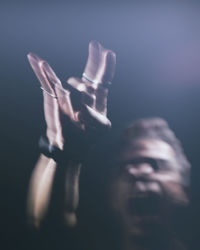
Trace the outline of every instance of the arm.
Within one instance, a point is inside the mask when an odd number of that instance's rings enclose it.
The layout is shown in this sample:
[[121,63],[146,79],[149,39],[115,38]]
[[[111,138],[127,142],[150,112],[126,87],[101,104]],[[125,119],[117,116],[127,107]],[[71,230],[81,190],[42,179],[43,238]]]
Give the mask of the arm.
[[29,189],[28,194],[28,199],[27,210],[30,221],[37,228],[38,228],[47,211],[49,203],[52,187],[55,173],[57,165],[55,161],[43,155],[41,155],[34,169],[31,177]]
[[[64,147],[68,142],[68,137],[64,138],[63,133],[64,124],[60,121],[62,116],[68,117],[72,124],[84,133],[83,135],[89,131],[109,128],[111,124],[107,117],[107,97],[108,91],[107,87],[113,77],[115,64],[115,54],[111,51],[104,49],[98,42],[91,42],[89,46],[89,53],[88,60],[82,78],[69,78],[67,88],[63,88],[62,84],[48,64],[48,63],[42,60],[38,57],[32,54],[28,54],[29,61],[41,84],[43,90],[44,104],[44,111],[47,128],[47,136],[49,143],[54,145],[62,151]],[[35,225],[39,225],[47,211],[51,194],[53,181],[57,165],[54,160],[43,155],[41,155],[32,175],[30,185],[28,203],[28,213],[30,218],[32,218]],[[81,161],[77,162],[77,159],[71,159],[66,166],[65,203],[65,218],[68,225],[74,225],[76,222],[75,211],[78,205],[78,189],[79,177],[81,165]],[[77,91],[80,95],[80,102],[77,109],[72,104],[72,91]]]

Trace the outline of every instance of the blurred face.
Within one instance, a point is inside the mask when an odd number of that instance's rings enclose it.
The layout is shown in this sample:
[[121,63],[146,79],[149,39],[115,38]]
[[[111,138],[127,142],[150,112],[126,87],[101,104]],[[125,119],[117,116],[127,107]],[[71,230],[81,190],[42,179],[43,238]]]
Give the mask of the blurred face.
[[114,175],[111,187],[111,194],[112,206],[119,217],[121,222],[128,233],[136,236],[151,233],[153,225],[163,224],[167,227],[169,223],[169,217],[176,205],[185,204],[187,203],[187,197],[183,191],[181,177],[179,171],[179,166],[177,162],[175,153],[171,146],[163,141],[155,139],[139,139],[136,142],[129,144],[122,149],[118,157],[116,162],[118,169]]

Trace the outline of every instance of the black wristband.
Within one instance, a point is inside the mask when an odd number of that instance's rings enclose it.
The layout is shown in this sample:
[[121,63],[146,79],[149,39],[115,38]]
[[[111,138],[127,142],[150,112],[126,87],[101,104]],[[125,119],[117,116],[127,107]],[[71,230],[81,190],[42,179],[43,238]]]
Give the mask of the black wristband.
[[64,157],[64,155],[63,151],[59,149],[59,148],[52,144],[50,144],[48,139],[43,136],[41,136],[39,140],[39,146],[40,152],[49,158],[55,159],[54,160],[58,163],[66,161],[65,162],[68,160]]
[[54,145],[49,142],[48,138],[41,136],[39,140],[39,146],[40,152],[49,158],[51,158],[56,162],[59,164],[66,164],[70,162],[71,161],[79,163],[82,162],[83,158],[81,154],[76,153],[75,154],[76,150],[73,150],[73,148],[72,144],[70,148],[66,147],[65,146],[64,150],[60,150],[57,146]]

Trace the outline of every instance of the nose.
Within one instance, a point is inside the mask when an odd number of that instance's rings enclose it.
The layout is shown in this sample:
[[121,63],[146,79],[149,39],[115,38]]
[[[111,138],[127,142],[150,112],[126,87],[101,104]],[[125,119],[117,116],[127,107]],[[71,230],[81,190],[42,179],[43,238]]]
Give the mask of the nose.
[[154,171],[153,167],[149,164],[147,163],[139,163],[141,164],[133,165],[128,165],[127,168],[128,173],[136,178],[144,176],[147,176],[154,172]]

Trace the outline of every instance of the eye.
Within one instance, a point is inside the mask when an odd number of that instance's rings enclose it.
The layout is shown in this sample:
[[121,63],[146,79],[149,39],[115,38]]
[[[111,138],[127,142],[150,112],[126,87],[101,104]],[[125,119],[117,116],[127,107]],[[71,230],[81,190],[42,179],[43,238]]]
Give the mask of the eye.
[[129,161],[125,162],[121,162],[120,165],[120,172],[125,172],[130,168],[134,167],[135,168],[142,163],[146,163],[150,165],[154,171],[157,171],[164,170],[168,169],[168,165],[166,161],[161,159],[152,158],[148,157],[139,157],[137,158],[132,159]]
[[156,171],[158,171],[159,170],[161,166],[159,165],[161,165],[159,161],[159,160],[153,158],[145,157],[141,157],[137,158],[133,160],[126,165],[126,169],[129,166],[133,166],[137,167],[139,165],[143,163],[147,163],[148,164]]
[[163,171],[167,170],[167,171],[171,169],[171,165],[170,162],[169,162],[165,160],[159,159],[155,160],[157,161],[158,168],[159,170],[163,170]]
[[154,170],[157,171],[159,170],[161,166],[160,165],[158,160],[156,159],[148,158],[144,160],[146,161],[144,162],[146,162],[150,165],[151,165]]

